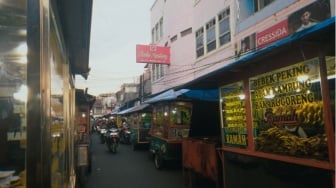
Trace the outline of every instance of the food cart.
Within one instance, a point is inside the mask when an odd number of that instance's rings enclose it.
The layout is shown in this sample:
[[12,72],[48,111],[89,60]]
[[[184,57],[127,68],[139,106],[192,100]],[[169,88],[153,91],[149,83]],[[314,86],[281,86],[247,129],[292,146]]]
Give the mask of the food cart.
[[[218,113],[213,114],[209,111],[205,112],[204,109],[211,106],[216,109],[217,104],[216,102],[208,103],[203,101],[218,101],[218,90],[213,90],[209,91],[205,90],[197,90],[181,89],[176,91],[172,90],[167,91],[144,102],[152,104],[153,110],[152,119],[150,150],[153,155],[155,167],[159,169],[163,166],[165,161],[171,160],[184,161],[194,157],[196,151],[192,150],[184,151],[182,145],[188,145],[189,142],[185,142],[190,137],[188,136],[193,135],[193,140],[201,140],[201,143],[207,139],[206,143],[216,145],[213,141],[218,139],[219,134],[218,127]],[[192,165],[202,165],[198,163],[195,163],[185,168],[188,175],[193,175],[189,172],[194,172],[195,166]],[[215,168],[217,168],[217,163],[215,162]],[[216,154],[213,155],[216,159]],[[200,160],[205,159],[200,157]]]
[[182,141],[182,168],[184,185],[187,187],[193,187],[196,185],[204,187],[220,187],[221,183],[221,166],[219,157],[217,153],[217,149],[220,145],[220,132],[219,128],[220,122],[219,113],[215,113],[219,107],[218,96],[218,90],[214,90],[212,100],[210,101],[193,100],[192,102],[193,106],[191,123],[189,137]]
[[142,146],[148,146],[149,144],[149,133],[151,125],[152,117],[152,109],[150,105],[148,104],[141,104],[141,105],[133,107],[123,114],[129,118],[127,118],[131,133],[131,142],[134,150],[141,147]]
[[150,144],[149,149],[154,159],[154,164],[157,169],[161,169],[164,165],[165,162],[174,160],[175,161],[181,161],[182,157],[182,139],[189,137],[189,132],[191,121],[192,105],[191,101],[186,99],[182,99],[181,97],[185,91],[179,91],[169,90],[161,94],[146,101],[147,104],[151,104],[153,109],[152,116],[152,125],[150,131]]

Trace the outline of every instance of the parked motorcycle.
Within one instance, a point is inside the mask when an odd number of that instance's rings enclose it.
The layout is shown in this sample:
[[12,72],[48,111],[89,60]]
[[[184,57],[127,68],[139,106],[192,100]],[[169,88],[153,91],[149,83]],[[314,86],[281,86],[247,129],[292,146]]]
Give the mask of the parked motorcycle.
[[112,128],[108,130],[106,134],[106,140],[105,142],[107,147],[110,152],[115,153],[117,152],[117,148],[119,144],[119,130],[116,128]]
[[122,129],[120,133],[120,142],[124,144],[130,144],[131,142],[131,130],[130,132],[129,128],[125,128],[127,129]]

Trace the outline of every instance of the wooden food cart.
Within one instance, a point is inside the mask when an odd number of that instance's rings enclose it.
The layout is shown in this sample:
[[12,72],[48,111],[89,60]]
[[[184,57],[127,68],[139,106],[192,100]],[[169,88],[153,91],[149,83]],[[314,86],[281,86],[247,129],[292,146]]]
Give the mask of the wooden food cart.
[[189,132],[191,121],[192,104],[190,100],[179,98],[183,95],[183,91],[169,90],[145,102],[147,103],[151,103],[153,108],[152,119],[152,124],[150,132],[150,149],[149,149],[153,156],[156,169],[161,169],[166,161],[181,161],[182,157],[182,139],[189,137]]
[[213,98],[209,101],[192,100],[192,105],[193,104],[191,125],[190,130],[189,138],[184,139],[182,142],[182,155],[183,179],[185,187],[193,187],[196,185],[204,187],[218,187],[222,184],[221,177],[221,170],[220,159],[217,152],[217,149],[220,145],[220,138],[221,136],[219,128],[220,120],[219,113],[215,113],[219,107],[218,98],[218,89],[213,91],[203,91],[206,92],[213,92]]
[[141,104],[141,105],[131,108],[124,113],[125,116],[127,116],[128,123],[130,127],[131,135],[131,142],[134,150],[142,146],[148,147],[150,140],[149,132],[150,130],[152,118],[152,110],[151,105],[147,104]]

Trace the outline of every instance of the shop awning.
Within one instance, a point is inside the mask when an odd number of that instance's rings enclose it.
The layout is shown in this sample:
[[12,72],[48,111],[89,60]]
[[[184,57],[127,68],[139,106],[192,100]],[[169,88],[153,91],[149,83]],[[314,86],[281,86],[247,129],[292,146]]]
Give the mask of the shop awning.
[[194,99],[206,101],[218,101],[218,91],[217,89],[209,90],[199,90],[183,89],[177,90],[171,89],[149,99],[144,102],[145,103],[149,104],[154,103],[166,101],[181,100],[189,100]]
[[92,108],[92,107],[94,104],[96,100],[96,97],[87,93],[86,94],[86,90],[78,89],[76,89],[76,103],[79,104],[84,104],[88,105],[91,110]]
[[284,50],[288,50],[288,48],[292,47],[291,45],[298,43],[321,43],[319,44],[328,43],[333,43],[333,49],[329,49],[330,55],[335,55],[335,17],[332,17],[318,24],[289,36],[270,45],[241,57],[219,68],[182,85],[175,87],[175,89],[213,89],[218,88],[218,82],[223,74],[233,74],[230,76],[235,76],[236,69],[242,69],[246,68],[248,64],[252,64],[263,58],[271,56],[276,53],[279,53]]
[[142,105],[132,107],[124,110],[118,113],[119,115],[123,115],[137,112],[145,110],[150,108],[151,105],[149,104],[140,104]]
[[90,69],[88,65],[89,63],[90,36],[91,32],[92,3],[93,4],[92,0],[56,0],[56,5],[62,27],[61,27],[66,45],[68,55],[71,68],[71,73],[75,75],[82,75],[86,80],[89,73]]

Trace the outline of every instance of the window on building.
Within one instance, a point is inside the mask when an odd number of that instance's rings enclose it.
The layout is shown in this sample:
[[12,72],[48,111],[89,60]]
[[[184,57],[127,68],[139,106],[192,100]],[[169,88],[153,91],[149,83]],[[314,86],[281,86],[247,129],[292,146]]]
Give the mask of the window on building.
[[203,27],[199,29],[196,32],[196,56],[197,58],[203,56],[204,54],[204,40],[203,42],[204,36],[204,31]]
[[152,66],[152,79],[153,81],[157,80],[156,71],[156,67],[155,69],[156,65],[154,64],[152,64],[151,68]]
[[172,42],[176,41],[177,39],[177,35],[175,35],[169,40]]
[[160,37],[159,32],[159,25],[158,22],[155,26],[155,41],[158,41],[159,39],[159,35]]
[[163,36],[163,19],[161,16],[159,23],[160,37],[161,39]]
[[160,77],[161,79],[164,75],[164,67],[161,63],[159,66],[160,70]]
[[[217,48],[226,44],[230,42],[231,40],[230,19],[230,10],[231,9],[227,8],[222,11],[214,18],[205,24],[205,26],[197,30],[195,34],[196,44],[196,58],[203,56],[205,52],[208,53],[212,51],[217,49]],[[205,38],[204,35],[204,29],[205,27]],[[205,49],[204,43],[206,44],[206,48]],[[187,31],[189,30],[184,30]]]
[[268,6],[272,3],[279,0],[239,0],[241,1],[237,1],[237,10],[239,10],[237,13],[237,18],[238,23],[243,21],[247,19],[249,17],[262,10]]
[[154,81],[158,80],[164,76],[164,68],[162,64],[152,64],[152,81]]
[[155,41],[155,28],[153,28],[152,31],[152,43],[156,42]]
[[257,12],[265,7],[274,1],[276,0],[254,0],[254,12]]
[[219,30],[219,45],[221,46],[231,41],[230,23],[230,8],[226,9],[219,14],[218,13]]
[[206,37],[207,48],[207,52],[210,52],[216,49],[216,19],[214,18],[206,24],[206,33],[207,39]]
[[187,29],[182,31],[181,33],[181,37],[183,37],[191,33],[192,33],[192,28],[191,27]]
[[163,18],[161,17],[159,21],[159,23],[158,21],[152,29],[152,43],[154,43],[160,40],[163,36]]

